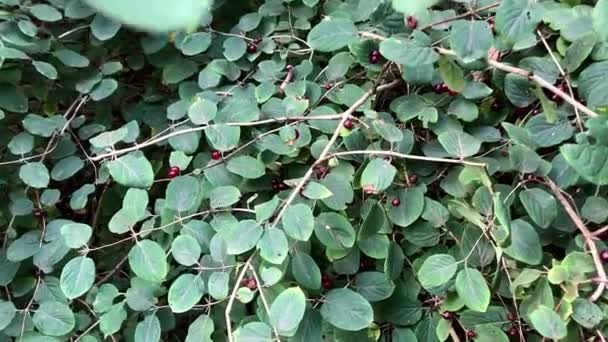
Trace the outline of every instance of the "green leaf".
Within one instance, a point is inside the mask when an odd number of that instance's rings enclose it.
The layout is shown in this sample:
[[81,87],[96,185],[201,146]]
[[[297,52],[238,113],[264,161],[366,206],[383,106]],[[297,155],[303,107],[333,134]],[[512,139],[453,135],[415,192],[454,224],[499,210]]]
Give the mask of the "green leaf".
[[311,48],[318,51],[327,52],[338,50],[356,41],[357,39],[357,27],[349,20],[341,18],[333,18],[335,19],[323,20],[308,33],[307,41]]
[[380,43],[380,51],[382,55],[389,60],[406,66],[415,67],[419,67],[425,64],[433,63],[439,60],[439,55],[430,47],[421,45],[414,41],[406,41],[394,38],[390,38]]
[[363,190],[368,193],[378,193],[383,191],[389,187],[392,183],[397,171],[395,167],[385,160],[380,158],[377,158],[370,161],[365,168],[360,179],[360,185]]
[[4,109],[10,112],[23,113],[27,112],[29,106],[28,103],[28,99],[22,90],[14,85],[5,83],[0,83],[0,108]]
[[199,275],[187,274],[181,274],[171,285],[168,295],[168,301],[172,311],[175,313],[181,313],[189,311],[195,305],[199,302],[204,294],[205,288],[204,282]]
[[22,261],[36,254],[40,249],[40,233],[36,231],[32,231],[22,235],[17,239],[10,244],[6,252],[6,257],[9,261],[13,262],[17,262]]
[[439,59],[439,73],[441,78],[448,87],[450,89],[454,91],[459,92],[463,91],[466,84],[464,75],[464,71],[454,62],[444,56]]
[[250,156],[237,156],[229,160],[226,166],[229,171],[238,175],[244,178],[251,179],[255,179],[259,178],[263,176],[265,172],[265,165],[258,159],[254,158]]
[[429,289],[442,285],[449,281],[454,275],[458,269],[458,265],[455,259],[451,255],[445,254],[434,254],[426,259],[420,268],[417,275],[422,287]]
[[15,316],[17,312],[17,310],[13,303],[9,301],[0,300],[0,331],[4,330],[11,322]]
[[535,223],[542,228],[548,228],[557,216],[557,202],[553,196],[545,191],[540,189],[535,188],[526,190],[519,193],[519,198],[527,212]]
[[352,247],[355,242],[355,232],[352,226],[344,216],[330,212],[323,212],[315,220],[315,225],[314,230],[317,237],[326,247],[333,249],[343,249]]
[[392,3],[395,10],[402,13],[407,16],[412,15],[418,14],[440,2],[440,0],[420,0],[416,1],[400,0],[392,0]]
[[96,101],[100,101],[108,97],[113,94],[118,87],[118,83],[116,80],[109,78],[104,79],[95,86],[89,94],[92,100]]
[[473,310],[481,312],[485,312],[489,306],[491,293],[483,276],[478,270],[466,267],[458,273],[455,284],[457,293],[467,307]]
[[255,247],[263,233],[263,230],[255,220],[243,220],[233,227],[231,227],[225,236],[225,240],[227,247],[227,253],[231,255],[237,255],[245,253]]
[[578,174],[589,181],[598,185],[604,185],[608,184],[608,147],[605,146],[595,145],[564,144],[559,148],[566,161]]
[[530,320],[534,328],[544,337],[556,340],[566,337],[567,333],[566,325],[559,315],[550,308],[542,305],[530,313]]
[[188,109],[188,116],[192,122],[196,125],[203,125],[207,124],[214,119],[217,113],[217,105],[216,103],[204,98],[199,98],[197,97]]
[[82,256],[74,258],[67,263],[62,270],[60,280],[61,289],[67,299],[73,299],[81,296],[87,292],[92,286],[95,280],[95,273],[96,273],[94,261],[90,258]]
[[518,219],[511,222],[511,239],[510,244],[506,247],[504,249],[505,254],[519,261],[532,265],[536,265],[540,263],[542,258],[542,250],[538,234],[532,226],[526,222],[520,219]]
[[207,50],[212,42],[212,38],[210,33],[206,32],[195,32],[187,35],[181,43],[180,49],[184,55],[189,56],[193,56],[201,53]]
[[395,289],[395,285],[392,280],[388,279],[384,273],[380,272],[364,272],[362,273],[358,273],[354,279],[353,289],[363,296],[366,299],[371,302],[381,301],[390,297]]
[[34,137],[30,134],[26,132],[21,132],[13,137],[9,143],[8,147],[12,154],[17,155],[23,155],[33,150],[34,144]]
[[586,198],[584,204],[581,209],[581,213],[582,217],[597,224],[601,224],[608,219],[608,201],[603,197],[595,196],[591,196]]
[[192,0],[187,0],[171,6],[169,11],[166,3],[162,0],[135,0],[127,3],[120,0],[110,0],[106,1],[94,0],[84,0],[87,4],[108,16],[126,24],[148,31],[157,31],[155,32],[183,29],[193,26],[198,23],[201,18],[209,9],[211,5],[211,1],[207,0],[200,1]]
[[286,209],[282,219],[282,225],[287,235],[291,238],[302,241],[308,241],[314,229],[314,217],[312,211],[309,206],[301,203],[290,206]]
[[120,184],[127,187],[140,188],[144,189],[148,188],[153,184],[154,178],[154,174],[152,166],[146,157],[140,153],[132,153],[124,156],[112,161],[107,164],[110,173],[114,180]]
[[385,208],[387,212],[387,215],[391,222],[399,226],[404,227],[410,226],[413,223],[421,216],[425,208],[424,192],[418,187],[401,189],[394,193],[390,193],[391,202],[393,197],[400,199],[400,205],[396,207],[391,204],[390,201],[386,203]]
[[53,56],[60,60],[63,64],[70,67],[79,68],[84,68],[90,65],[90,61],[86,57],[72,50],[64,49],[60,49],[53,52]]
[[74,175],[84,167],[84,162],[79,158],[75,156],[71,156],[61,160],[55,165],[51,171],[51,178],[56,181],[62,181],[68,179]]
[[563,67],[569,72],[573,72],[577,70],[587,58],[590,55],[597,40],[597,36],[594,34],[588,34],[581,37],[574,41],[568,48],[564,57],[563,63]]
[[113,305],[111,309],[100,317],[100,330],[104,335],[106,337],[120,331],[122,325],[124,321],[127,317],[127,313],[124,307],[124,303],[120,303]]
[[71,310],[67,305],[58,302],[48,301],[40,303],[40,304],[32,318],[33,323],[40,332],[46,335],[53,336],[60,336],[65,335],[71,331],[75,326],[75,317]]
[[289,249],[287,238],[282,230],[275,228],[267,228],[264,232],[257,246],[260,251],[260,256],[265,260],[273,264],[281,264],[287,256]]
[[37,4],[29,8],[32,15],[38,19],[42,21],[51,22],[55,22],[61,20],[63,16],[55,7],[45,4]]
[[201,253],[201,248],[197,240],[191,236],[185,235],[180,235],[173,240],[171,250],[174,259],[180,264],[186,266],[191,266],[197,263],[200,257]]
[[58,75],[56,68],[51,64],[46,62],[40,61],[32,61],[32,64],[39,73],[49,79],[53,80],[57,79]]
[[191,176],[181,176],[172,180],[167,187],[166,194],[166,207],[177,212],[186,212],[194,209],[197,204],[197,198],[199,197],[200,185],[197,179]]
[[200,315],[195,321],[191,323],[188,329],[188,333],[186,337],[185,342],[213,342],[211,336],[215,329],[213,320],[207,315]]
[[535,2],[531,2],[527,0],[507,0],[502,1],[496,12],[495,25],[496,31],[506,39],[509,43],[516,43],[532,33],[538,20],[530,13],[534,10]]
[[325,199],[330,197],[334,194],[330,190],[323,185],[319,183],[310,181],[306,184],[303,189],[302,194],[305,197],[311,199]]
[[36,188],[44,188],[48,187],[49,182],[50,178],[48,170],[44,164],[40,162],[33,162],[22,165],[19,170],[19,176],[24,183],[29,186]]
[[327,293],[320,311],[323,318],[332,325],[340,329],[348,331],[357,331],[367,327],[373,322],[373,311],[369,302],[361,295],[349,289],[344,288],[332,290]]
[[209,195],[211,208],[216,208],[227,207],[232,205],[238,202],[241,196],[239,189],[233,186],[222,186],[213,189]]
[[299,287],[292,287],[281,292],[275,300],[271,304],[269,316],[271,324],[278,330],[279,334],[286,336],[293,334],[293,333],[303,319],[306,307],[306,296]]
[[113,20],[103,15],[97,14],[94,19],[91,23],[91,32],[98,40],[103,41],[108,40],[114,37],[117,33],[121,27],[120,23]]
[[155,314],[150,314],[145,317],[144,320],[138,323],[135,330],[135,335],[134,342],[153,342],[160,341],[161,337],[161,325],[159,320]]
[[493,35],[489,25],[486,21],[468,20],[459,20],[452,23],[450,35],[450,45],[458,57],[465,63],[470,63],[476,60],[487,57],[488,51],[492,46],[493,42]]
[[573,309],[572,318],[579,324],[584,327],[588,329],[592,329],[599,324],[603,317],[603,311],[599,306],[592,302],[588,299],[581,298],[577,298],[573,303]]
[[608,40],[608,0],[599,0],[595,5],[592,15],[593,25],[594,30],[599,36],[603,41]]
[[230,283],[230,275],[226,272],[215,272],[210,275],[208,282],[208,291],[210,296],[218,300],[225,299],[228,295]]
[[367,239],[375,235],[386,223],[386,216],[381,206],[377,202],[372,204],[371,208],[362,224],[358,234],[358,240],[362,240]]
[[246,51],[247,45],[243,38],[236,37],[230,37],[225,40],[223,45],[224,51],[224,57],[229,61],[236,61],[242,57]]
[[158,243],[146,239],[138,242],[131,248],[128,257],[130,267],[137,276],[145,280],[156,283],[162,282],[165,278],[168,272],[168,265],[166,259],[166,253]]
[[252,322],[244,325],[238,328],[234,333],[235,341],[240,342],[253,342],[272,341],[272,330],[267,324],[259,322]]
[[303,287],[309,289],[316,290],[321,288],[321,272],[318,266],[310,255],[302,252],[297,252],[292,258],[292,272],[295,279],[298,284]]
[[207,138],[212,146],[216,149],[220,151],[224,151],[229,150],[236,147],[238,144],[240,136],[240,128],[238,127],[224,125],[220,124],[216,124],[208,127],[205,131]]
[[452,130],[442,133],[437,137],[441,146],[451,155],[463,159],[478,153],[481,146],[481,141],[471,135],[461,131]]
[[92,235],[92,229],[89,225],[81,223],[69,223],[61,226],[61,234],[66,245],[71,248],[75,249],[79,248],[83,246],[88,242]]

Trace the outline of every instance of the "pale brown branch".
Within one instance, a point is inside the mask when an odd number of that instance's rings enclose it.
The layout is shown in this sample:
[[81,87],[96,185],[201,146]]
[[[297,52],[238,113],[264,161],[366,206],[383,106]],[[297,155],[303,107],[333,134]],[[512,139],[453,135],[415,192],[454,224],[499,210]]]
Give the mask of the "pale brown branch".
[[414,160],[431,162],[444,163],[456,164],[472,166],[485,168],[487,166],[485,163],[468,161],[464,160],[456,159],[439,158],[422,156],[406,154],[390,151],[378,150],[356,150],[352,151],[347,151],[332,153],[321,159],[321,158],[316,161],[315,164],[319,164],[324,161],[335,157],[349,155],[372,155],[389,156],[402,159]]
[[[270,307],[267,300],[262,288],[260,280],[255,269],[251,263],[249,263],[248,266],[251,271],[253,276],[256,281],[257,286],[259,294],[268,317],[270,317]],[[278,341],[280,341],[280,335],[276,327],[270,322],[269,322]]]
[[227,332],[228,340],[230,342],[234,342],[234,337],[232,331],[231,312],[234,301],[236,298],[237,292],[244,277],[248,269],[250,264],[256,253],[254,252],[248,259],[243,266],[236,280],[236,282],[229,298],[225,311],[225,320]]
[[[345,121],[362,105],[373,95],[380,91],[392,88],[400,84],[401,80],[395,80],[390,83],[369,90],[350,107],[346,111],[341,114],[341,120],[333,134],[320,154],[318,160],[324,159],[327,155],[338,138]],[[292,191],[289,196],[283,204],[272,225],[274,228],[280,221],[286,210],[296,197],[297,195],[311,177],[314,171],[314,167],[317,163],[313,163]]]
[[595,301],[600,298],[606,286],[608,279],[603,264],[596,246],[594,236],[588,229],[575,210],[562,193],[560,188],[551,180],[547,178],[545,182],[551,190],[565,210],[568,215],[582,235],[593,259],[599,278],[598,285],[596,289],[589,299]]
[[420,28],[420,30],[425,30],[433,27],[439,25],[443,24],[460,19],[465,18],[469,16],[474,15],[479,12],[487,10],[492,9],[499,6],[501,4],[499,3],[496,3],[488,5],[477,8],[474,8],[467,12],[448,18],[431,23]]

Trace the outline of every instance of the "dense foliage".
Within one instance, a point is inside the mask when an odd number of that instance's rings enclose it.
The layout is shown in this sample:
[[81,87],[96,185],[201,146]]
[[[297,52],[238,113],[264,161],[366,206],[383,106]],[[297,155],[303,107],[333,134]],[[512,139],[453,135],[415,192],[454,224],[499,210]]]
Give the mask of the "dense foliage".
[[608,0],[253,0],[247,1],[173,0],[0,0],[0,341],[306,341],[582,341],[603,341],[608,331],[607,246],[602,240],[608,233],[608,132]]

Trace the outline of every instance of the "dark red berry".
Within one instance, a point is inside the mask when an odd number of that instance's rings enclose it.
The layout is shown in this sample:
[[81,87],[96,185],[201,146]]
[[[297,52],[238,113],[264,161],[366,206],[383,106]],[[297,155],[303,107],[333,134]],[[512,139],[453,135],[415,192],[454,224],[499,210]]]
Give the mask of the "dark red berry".
[[323,274],[322,277],[322,287],[327,290],[328,289],[332,288],[333,284],[333,281],[329,275],[325,274]]
[[511,313],[509,312],[507,315],[507,319],[510,321],[515,321],[516,317]]
[[180,168],[176,166],[172,166],[169,170],[168,175],[169,178],[174,178],[180,175],[181,173],[181,172]]
[[514,337],[518,335],[518,331],[517,328],[513,327],[511,327],[508,331],[508,333],[509,335]]
[[408,16],[406,20],[407,22],[408,27],[413,30],[414,29],[416,29],[418,25],[418,22],[416,18],[412,16]]
[[253,42],[247,45],[247,52],[251,54],[256,53],[257,51],[257,44]]
[[447,91],[450,96],[457,96],[459,93],[456,91],[449,89]]
[[436,94],[440,94],[444,92],[445,90],[445,85],[443,83],[439,83],[432,86],[433,90]]
[[279,191],[279,184],[272,184],[272,189],[276,191]]
[[281,191],[286,189],[287,187],[288,186],[284,183],[280,183],[279,185],[278,183],[278,190],[282,190]]
[[394,238],[395,242],[399,243],[404,239],[404,235],[400,232],[396,232],[395,234],[394,232]]
[[43,209],[39,208],[34,208],[33,212],[33,216],[36,218],[40,219],[44,217],[45,215],[45,211]]
[[323,88],[327,91],[329,91],[333,86],[332,84],[328,82],[329,83],[325,83],[323,86]]
[[258,37],[259,38],[255,38],[253,41],[254,44],[258,45],[262,42],[262,38]]
[[446,312],[441,313],[441,317],[446,320],[452,320],[453,318],[453,313],[449,311],[444,311]]
[[468,332],[467,330],[467,337],[469,338],[473,338],[477,336],[475,332],[473,330],[469,330]]
[[520,116],[524,115],[528,113],[529,109],[528,107],[516,107],[514,111],[514,113],[516,116]]
[[608,262],[608,250],[605,250],[601,252],[600,257],[603,262]]
[[397,207],[401,204],[401,200],[398,198],[394,198],[391,202],[392,206]]
[[221,153],[218,151],[213,151],[211,155],[212,159],[215,160],[219,160],[221,157]]
[[412,174],[408,176],[408,180],[410,185],[414,185],[416,184],[418,180],[418,176],[416,174]]
[[276,179],[272,179],[271,182],[273,185],[278,184],[279,184],[279,181]]
[[349,130],[353,129],[354,125],[353,121],[350,119],[348,119],[344,122],[343,127]]
[[380,62],[381,56],[380,52],[377,50],[372,50],[369,55],[368,59],[370,64],[377,64]]

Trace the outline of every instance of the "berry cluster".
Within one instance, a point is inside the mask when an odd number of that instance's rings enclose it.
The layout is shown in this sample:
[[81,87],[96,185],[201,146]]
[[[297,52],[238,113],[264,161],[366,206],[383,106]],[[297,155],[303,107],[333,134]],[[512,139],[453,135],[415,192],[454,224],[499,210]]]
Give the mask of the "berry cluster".
[[247,52],[251,54],[256,53],[258,50],[258,46],[262,41],[262,39],[260,38],[255,38],[247,44]]
[[452,90],[444,83],[439,83],[434,85],[433,86],[433,91],[437,94],[447,93],[451,96],[455,96],[459,94],[458,92]]

